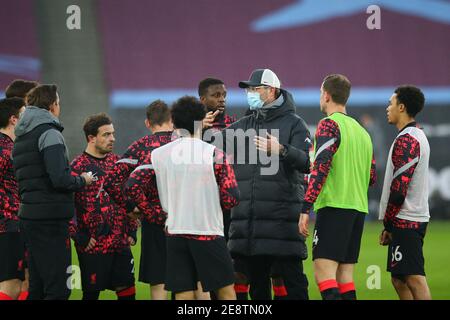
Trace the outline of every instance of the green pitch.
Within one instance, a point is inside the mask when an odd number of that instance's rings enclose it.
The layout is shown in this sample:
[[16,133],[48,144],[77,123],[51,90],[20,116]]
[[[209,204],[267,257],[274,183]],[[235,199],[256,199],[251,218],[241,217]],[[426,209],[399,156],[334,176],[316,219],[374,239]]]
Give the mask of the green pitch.
[[[359,262],[356,266],[355,273],[355,282],[359,299],[372,300],[398,299],[390,281],[389,273],[385,272],[387,255],[387,247],[378,246],[378,239],[381,229],[381,223],[366,223],[363,237]],[[425,254],[425,268],[429,285],[433,299],[450,299],[450,283],[448,273],[450,266],[450,222],[446,222],[432,221],[429,226],[425,240],[424,252]],[[306,274],[310,282],[309,292],[311,299],[320,299],[320,294],[315,283],[312,268],[312,261],[309,259],[304,262]],[[150,299],[150,291],[149,286],[140,282],[136,282],[137,299],[142,300],[146,300]],[[135,260],[136,279],[139,268],[140,242],[133,249],[133,253]],[[115,292],[110,291],[106,291],[100,294],[100,299],[105,299],[116,300]],[[71,298],[76,300],[81,299],[81,290],[72,290]],[[78,259],[75,251],[73,248],[73,263],[78,265]],[[311,236],[308,239],[308,251],[311,247]]]

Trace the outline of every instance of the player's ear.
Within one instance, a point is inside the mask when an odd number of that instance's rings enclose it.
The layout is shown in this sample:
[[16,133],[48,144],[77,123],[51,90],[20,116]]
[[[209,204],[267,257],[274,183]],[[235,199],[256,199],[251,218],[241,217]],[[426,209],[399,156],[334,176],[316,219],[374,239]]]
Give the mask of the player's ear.
[[95,142],[95,140],[96,136],[92,135],[88,135],[88,143]]
[[150,123],[148,119],[145,119],[144,124],[145,122],[145,126],[149,129],[151,129]]
[[278,98],[276,96],[276,88],[272,87],[270,87],[270,92],[274,99]]
[[331,95],[326,91],[324,91],[324,96],[325,102],[328,102],[326,103],[330,102],[331,98]]
[[407,111],[405,105],[402,103],[401,103],[397,106],[399,106],[399,111],[402,112],[406,112]]
[[18,117],[17,117],[14,115],[12,115],[9,119],[8,124],[14,126],[16,125],[18,121]]

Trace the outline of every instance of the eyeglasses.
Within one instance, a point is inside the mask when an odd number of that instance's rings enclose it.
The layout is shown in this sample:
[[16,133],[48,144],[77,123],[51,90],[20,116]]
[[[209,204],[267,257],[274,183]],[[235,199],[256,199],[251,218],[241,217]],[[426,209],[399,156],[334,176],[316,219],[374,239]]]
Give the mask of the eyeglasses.
[[248,92],[255,92],[259,90],[260,89],[264,88],[264,89],[269,87],[267,86],[259,86],[257,87],[247,87],[246,90]]

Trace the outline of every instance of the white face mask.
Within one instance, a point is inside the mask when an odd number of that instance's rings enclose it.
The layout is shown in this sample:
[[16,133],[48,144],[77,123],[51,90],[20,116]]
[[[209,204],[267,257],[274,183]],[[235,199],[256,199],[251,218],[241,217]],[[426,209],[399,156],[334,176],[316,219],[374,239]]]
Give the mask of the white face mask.
[[256,92],[247,92],[247,101],[249,105],[251,110],[255,110],[261,108],[264,104],[260,97],[260,93]]

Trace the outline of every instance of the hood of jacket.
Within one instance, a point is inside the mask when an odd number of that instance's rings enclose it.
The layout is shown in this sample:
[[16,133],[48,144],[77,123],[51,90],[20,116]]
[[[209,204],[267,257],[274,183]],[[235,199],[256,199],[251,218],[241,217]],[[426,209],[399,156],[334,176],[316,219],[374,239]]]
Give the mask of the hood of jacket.
[[63,128],[58,118],[56,117],[47,110],[33,106],[28,106],[16,125],[15,131],[15,135],[18,137],[24,135],[32,130],[38,126],[44,124],[49,124],[54,126],[62,132]]
[[295,113],[295,107],[294,100],[291,93],[283,89],[280,89],[281,93],[283,97],[283,103],[279,106],[273,106],[269,108],[263,108],[256,110],[256,119],[261,118],[266,121],[270,121],[288,113]]

